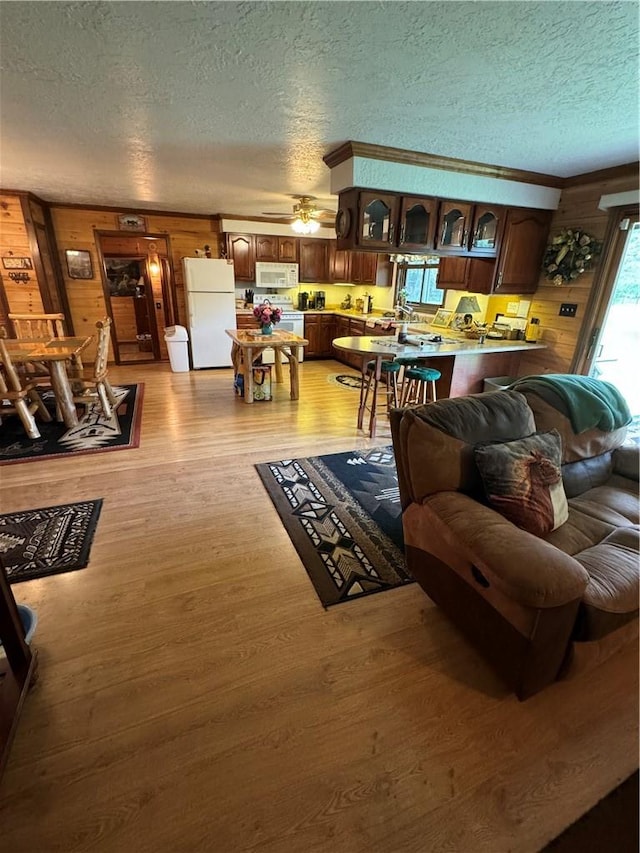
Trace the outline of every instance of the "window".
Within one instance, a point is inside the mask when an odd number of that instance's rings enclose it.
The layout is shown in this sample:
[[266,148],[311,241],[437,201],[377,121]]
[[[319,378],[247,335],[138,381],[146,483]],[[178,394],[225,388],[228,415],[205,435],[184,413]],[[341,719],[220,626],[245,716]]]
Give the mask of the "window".
[[418,310],[434,310],[444,305],[445,291],[437,287],[438,271],[438,257],[428,257],[420,264],[400,265],[398,271],[398,289],[404,288],[407,293],[407,301]]

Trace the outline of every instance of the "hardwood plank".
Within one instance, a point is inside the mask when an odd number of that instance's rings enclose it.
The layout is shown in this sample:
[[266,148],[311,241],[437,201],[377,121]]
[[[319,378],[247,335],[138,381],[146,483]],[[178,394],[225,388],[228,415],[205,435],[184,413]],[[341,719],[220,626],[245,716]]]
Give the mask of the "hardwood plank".
[[16,585],[15,596],[38,612],[39,681],[27,697],[0,792],[3,848],[19,851],[141,851],[257,851],[261,853],[405,851],[537,851],[637,767],[637,656],[631,647],[584,677],[555,685],[520,704],[416,584],[324,610],[253,467],[256,462],[389,444],[388,422],[381,418],[374,442],[355,430],[358,394],[327,380],[346,368],[334,360],[300,364],[300,401],[289,400],[287,383],[274,387],[274,401],[247,406],[233,393],[231,369],[174,374],[163,364],[110,369],[113,382],[146,382],[140,449],[3,467],[0,483],[1,512],[100,497],[104,504],[87,569]]

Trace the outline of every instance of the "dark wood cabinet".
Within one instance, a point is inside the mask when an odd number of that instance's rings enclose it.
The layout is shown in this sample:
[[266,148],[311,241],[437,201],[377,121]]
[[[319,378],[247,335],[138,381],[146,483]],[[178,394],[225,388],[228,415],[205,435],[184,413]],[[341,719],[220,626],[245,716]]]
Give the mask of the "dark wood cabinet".
[[336,226],[337,245],[339,250],[391,251],[396,248],[418,252],[433,250],[436,220],[437,198],[417,196],[405,196],[393,193],[364,190],[355,188],[340,194]]
[[274,235],[254,235],[255,247],[255,260],[262,262],[276,262],[279,260],[278,255],[278,237]]
[[226,236],[226,243],[227,257],[233,260],[235,281],[255,282],[255,262],[256,258],[255,249],[255,240],[254,235],[228,233]]
[[286,237],[278,236],[278,256],[277,260],[280,262],[284,262],[297,263],[299,258],[298,249],[298,238],[294,237]]
[[357,252],[337,249],[335,241],[330,241],[329,254],[329,277],[331,282],[344,282],[376,285],[378,258],[377,253]]
[[541,268],[552,216],[552,212],[538,209],[510,208],[506,213],[504,233],[497,266],[497,272],[493,289],[493,293],[531,293],[537,289],[541,272]]
[[334,315],[320,315],[320,350],[323,357],[332,357],[332,342],[336,336],[336,321]]
[[329,241],[324,239],[302,238],[298,242],[299,256],[299,282],[304,283],[319,283],[328,282],[329,278]]
[[400,221],[397,244],[400,249],[405,250],[424,251],[425,248],[433,248],[436,223],[437,200],[433,198],[415,197],[402,197],[400,205]]
[[498,238],[500,246],[498,258],[467,257],[444,257],[439,261],[438,286],[444,289],[459,289],[488,294],[522,294],[535,292],[538,286],[543,258],[552,215],[550,211],[519,208],[511,208],[506,211],[503,231]]
[[490,294],[494,283],[496,264],[494,259],[477,259],[469,257],[444,257],[440,260],[438,272],[438,287],[442,289],[449,289],[462,290],[479,293]]
[[400,193],[380,192],[354,188],[340,193],[336,226],[337,250],[352,250],[420,253],[435,252],[440,255],[494,257],[499,253],[501,236],[505,218],[505,208],[499,205],[448,200],[425,196],[407,196]]
[[469,252],[474,255],[496,256],[500,246],[500,242],[505,222],[505,209],[499,206],[484,204],[478,204],[474,206],[472,227],[468,247]]
[[459,254],[467,249],[472,213],[472,205],[464,202],[450,201],[442,201],[440,205],[436,238],[436,249],[441,253],[448,253]]
[[337,337],[336,330],[336,317],[332,314],[307,313],[304,318],[305,326],[304,325],[305,335],[309,343],[305,350],[305,359],[314,358],[325,358],[333,356],[332,345],[333,338]]

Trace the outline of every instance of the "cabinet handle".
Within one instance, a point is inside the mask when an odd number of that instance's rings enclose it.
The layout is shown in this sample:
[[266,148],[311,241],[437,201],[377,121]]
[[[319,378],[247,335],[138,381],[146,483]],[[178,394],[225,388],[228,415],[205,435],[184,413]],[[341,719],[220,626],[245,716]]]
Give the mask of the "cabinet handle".
[[478,229],[473,233],[472,242],[472,246],[476,245],[479,235],[479,229]]
[[503,278],[503,271],[500,271],[498,277],[497,284],[497,288],[499,288],[501,286]]
[[463,234],[462,240],[462,244],[461,245],[466,248],[467,243],[468,229],[464,229]]
[[445,245],[445,238],[447,230],[447,226],[445,222],[442,230],[441,239],[440,241],[441,245]]
[[394,236],[394,227],[393,223],[391,223],[389,229],[388,243],[393,243]]
[[405,239],[405,226],[404,222],[402,226],[401,226],[399,242],[400,244],[404,243]]

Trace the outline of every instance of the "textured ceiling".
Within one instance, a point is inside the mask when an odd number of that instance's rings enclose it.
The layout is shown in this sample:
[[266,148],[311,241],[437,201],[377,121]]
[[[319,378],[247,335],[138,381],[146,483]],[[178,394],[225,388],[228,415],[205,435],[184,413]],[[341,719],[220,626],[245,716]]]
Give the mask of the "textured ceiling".
[[632,2],[1,2],[0,184],[6,188],[30,190],[49,200],[195,212],[257,215],[266,210],[290,211],[289,193],[311,193],[335,208],[323,155],[349,139],[565,176],[630,162],[638,158],[638,6]]

